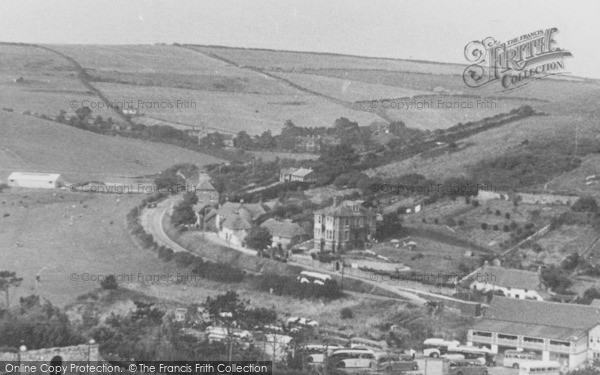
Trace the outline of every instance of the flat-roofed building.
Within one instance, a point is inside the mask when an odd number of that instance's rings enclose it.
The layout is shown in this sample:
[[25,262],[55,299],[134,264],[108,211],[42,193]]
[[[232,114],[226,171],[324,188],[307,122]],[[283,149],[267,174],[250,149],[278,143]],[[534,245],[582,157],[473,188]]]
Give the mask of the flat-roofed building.
[[469,345],[484,345],[491,348],[494,353],[503,352],[508,349],[524,350],[537,352],[543,360],[555,360],[569,368],[574,368],[586,362],[600,357],[600,310],[593,306],[552,302],[544,302],[495,296],[492,301],[483,318],[474,325],[468,332],[467,341]]

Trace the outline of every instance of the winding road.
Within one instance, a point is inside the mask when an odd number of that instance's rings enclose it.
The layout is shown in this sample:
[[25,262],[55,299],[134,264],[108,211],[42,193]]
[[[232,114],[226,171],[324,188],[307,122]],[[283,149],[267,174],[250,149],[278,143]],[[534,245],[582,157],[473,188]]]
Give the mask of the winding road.
[[[159,202],[155,208],[145,208],[140,215],[141,224],[147,233],[151,234],[156,242],[161,245],[166,246],[177,252],[182,251],[193,252],[186,249],[178,244],[169,237],[164,230],[162,223],[165,214],[170,211],[170,207],[179,199],[178,195]],[[365,277],[361,277],[345,274],[343,278],[359,280],[367,284],[378,287],[385,290],[396,294],[399,298],[377,296],[380,298],[395,299],[403,299],[411,301],[418,304],[423,304],[429,301],[421,296],[429,296],[436,300],[442,299],[449,301],[464,301],[453,298],[444,295],[417,290],[400,286],[397,282],[392,282],[372,280],[365,275]],[[256,251],[241,247],[233,246],[220,238],[214,233],[206,232],[206,239],[219,245],[228,247],[246,254],[256,256]],[[293,260],[288,263],[302,268],[309,271],[331,274],[333,276],[339,277],[341,273],[322,269],[318,267],[312,267],[306,264],[295,262]],[[217,261],[207,258],[205,258],[210,261]]]

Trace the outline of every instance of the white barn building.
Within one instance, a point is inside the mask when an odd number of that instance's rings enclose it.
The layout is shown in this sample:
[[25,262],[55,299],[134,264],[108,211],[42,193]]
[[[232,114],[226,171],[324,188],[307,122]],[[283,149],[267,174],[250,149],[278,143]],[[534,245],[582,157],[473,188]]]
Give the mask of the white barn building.
[[63,181],[60,174],[46,173],[13,172],[9,176],[7,181],[9,186],[13,187],[36,188],[53,189],[62,187]]

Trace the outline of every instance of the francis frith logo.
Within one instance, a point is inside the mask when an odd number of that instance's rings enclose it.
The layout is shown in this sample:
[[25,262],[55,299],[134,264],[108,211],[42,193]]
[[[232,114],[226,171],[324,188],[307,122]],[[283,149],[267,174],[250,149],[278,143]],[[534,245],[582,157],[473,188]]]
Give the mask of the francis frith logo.
[[466,59],[473,64],[467,67],[463,74],[463,80],[469,87],[479,87],[498,80],[504,90],[517,88],[533,80],[551,75],[562,74],[565,68],[564,58],[573,55],[569,52],[557,47],[554,37],[558,30],[557,28],[549,28],[544,30],[540,29],[502,43],[489,36],[481,41],[473,41],[466,46],[464,51]]

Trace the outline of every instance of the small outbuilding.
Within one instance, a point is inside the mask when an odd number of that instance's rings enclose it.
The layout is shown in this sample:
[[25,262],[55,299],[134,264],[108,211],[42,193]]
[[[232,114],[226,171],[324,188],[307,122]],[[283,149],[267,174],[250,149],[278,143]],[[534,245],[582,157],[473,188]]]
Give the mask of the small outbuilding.
[[8,185],[12,187],[37,188],[51,189],[60,188],[64,183],[60,174],[46,173],[12,172],[8,178]]

